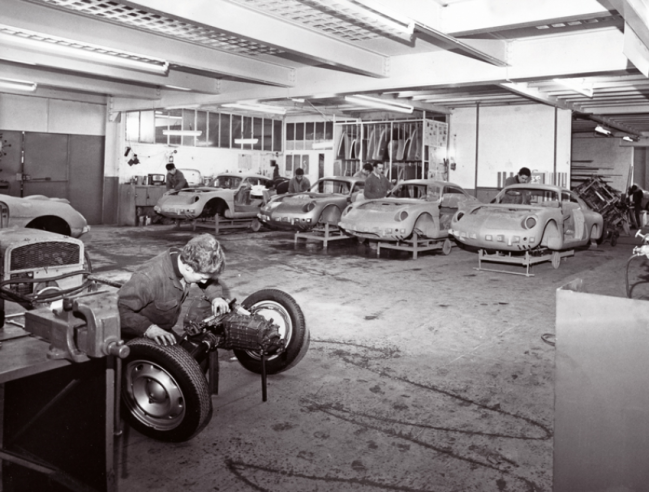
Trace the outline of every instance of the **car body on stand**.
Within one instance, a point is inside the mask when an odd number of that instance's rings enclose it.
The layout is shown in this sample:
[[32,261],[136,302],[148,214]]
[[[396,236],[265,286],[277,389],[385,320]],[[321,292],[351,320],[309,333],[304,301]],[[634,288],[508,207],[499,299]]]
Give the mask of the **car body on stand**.
[[275,193],[273,180],[266,176],[250,173],[226,173],[218,175],[214,180],[213,186],[195,186],[186,188],[179,191],[170,191],[164,194],[153,209],[159,214],[167,218],[191,220],[201,218],[213,218],[217,215],[229,219],[236,219],[255,218],[261,205]]
[[72,207],[68,199],[56,198],[51,198],[41,195],[33,195],[25,197],[17,197],[6,195],[0,195],[0,217],[2,228],[26,228],[43,230],[71,237],[78,238],[90,230],[85,217]]
[[309,191],[289,194],[274,197],[259,210],[258,217],[268,228],[283,230],[308,231],[319,225],[337,225],[343,210],[354,201],[364,185],[364,179],[355,177],[336,176],[322,178],[315,182]]
[[520,252],[544,248],[557,251],[583,246],[599,239],[603,230],[603,220],[602,215],[592,210],[575,192],[552,185],[534,184],[518,184],[506,187],[495,197],[492,203],[478,205],[468,210],[458,212],[453,218],[450,232],[460,243],[489,251],[501,251]]
[[452,216],[458,211],[479,202],[457,184],[430,179],[416,179],[399,182],[390,192],[387,197],[378,199],[360,200],[349,206],[343,213],[339,226],[348,234],[366,239],[385,241],[402,241],[410,239],[415,232],[420,239],[442,239],[448,237],[448,230]]

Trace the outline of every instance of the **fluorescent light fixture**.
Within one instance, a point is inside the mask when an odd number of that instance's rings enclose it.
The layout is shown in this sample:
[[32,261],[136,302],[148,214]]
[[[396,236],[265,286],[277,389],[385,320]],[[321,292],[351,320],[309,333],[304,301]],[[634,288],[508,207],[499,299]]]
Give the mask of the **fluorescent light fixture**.
[[612,132],[609,130],[605,128],[600,125],[597,125],[595,128],[594,132],[599,133],[608,136],[612,136]]
[[36,90],[37,84],[34,82],[12,79],[6,79],[2,78],[4,79],[0,79],[0,88],[16,90],[32,92]]
[[327,12],[333,12],[338,15],[352,21],[356,24],[360,23],[372,29],[391,36],[411,41],[414,31],[414,21],[407,17],[398,14],[385,8],[385,6],[373,0],[303,0],[303,3],[309,4]]
[[167,74],[170,64],[164,60],[134,53],[117,50],[107,47],[85,43],[71,39],[63,38],[0,24],[0,44],[5,43],[11,46],[76,58],[81,58],[106,65],[128,68],[160,74]]
[[555,82],[583,95],[592,99],[594,91],[594,86],[592,82],[585,79],[586,78],[576,79],[559,79],[555,78],[554,81]]
[[312,149],[315,150],[328,149],[332,149],[333,147],[333,141],[329,140],[331,141],[328,141],[316,142],[312,144]]
[[623,136],[622,139],[629,142],[636,142],[640,139],[636,136],[632,136],[626,135],[627,136]]
[[172,136],[189,136],[198,137],[202,135],[202,131],[182,130],[163,130],[163,135]]
[[171,85],[164,85],[164,87],[171,89],[179,90],[184,91],[190,91],[193,89],[188,88]]
[[255,103],[228,103],[220,105],[223,107],[228,108],[238,109],[247,111],[268,113],[273,114],[278,114],[282,115],[286,114],[286,110],[280,107]]
[[414,110],[413,106],[403,104],[386,100],[371,97],[362,95],[355,95],[351,96],[345,96],[345,101],[354,104],[371,108],[381,109],[396,112],[411,114]]
[[239,139],[234,139],[234,143],[238,145],[240,145],[238,144],[244,145],[248,144],[253,145],[258,143],[258,139],[256,138],[237,138]]

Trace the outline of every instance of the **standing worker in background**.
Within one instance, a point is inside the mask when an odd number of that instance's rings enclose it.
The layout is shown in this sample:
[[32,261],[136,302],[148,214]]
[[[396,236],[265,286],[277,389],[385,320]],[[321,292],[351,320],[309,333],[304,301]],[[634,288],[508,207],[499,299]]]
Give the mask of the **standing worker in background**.
[[308,178],[304,177],[304,172],[302,168],[297,168],[295,171],[295,176],[290,180],[288,189],[288,193],[298,193],[303,192],[309,190],[311,186]]
[[633,209],[632,217],[635,221],[635,228],[641,228],[642,226],[641,211],[642,213],[642,202],[644,194],[642,189],[638,185],[634,183],[628,190],[627,194],[629,202]]
[[174,163],[169,163],[165,165],[168,172],[166,178],[166,190],[174,190],[178,191],[189,186],[183,174],[180,170],[176,169]]
[[362,168],[353,175],[353,177],[357,177],[367,179],[372,172],[373,168],[372,164],[368,163],[365,163]]
[[526,167],[522,167],[519,171],[517,175],[512,176],[506,179],[504,185],[505,187],[510,185],[519,184],[525,184],[531,182],[531,173],[530,169]]
[[384,165],[382,162],[376,162],[372,173],[366,178],[363,193],[365,199],[376,199],[385,197],[392,186],[383,173]]

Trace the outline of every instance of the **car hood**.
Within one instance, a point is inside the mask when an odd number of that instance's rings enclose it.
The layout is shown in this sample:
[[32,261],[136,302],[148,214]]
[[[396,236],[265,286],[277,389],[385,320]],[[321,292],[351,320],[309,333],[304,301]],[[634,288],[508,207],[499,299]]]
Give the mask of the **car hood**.
[[456,223],[460,226],[473,226],[480,225],[489,229],[501,229],[520,228],[522,220],[526,217],[533,215],[539,217],[550,214],[552,210],[558,210],[558,208],[510,204],[493,204],[491,205],[484,205],[472,208]]
[[288,195],[282,195],[268,203],[269,208],[279,208],[283,210],[301,209],[305,204],[312,202],[322,203],[344,201],[347,199],[346,195],[338,194],[319,193],[311,192],[307,192],[303,193],[300,193]]
[[395,220],[395,215],[403,210],[408,211],[410,218],[416,218],[418,210],[424,208],[428,210],[433,210],[437,205],[436,203],[418,199],[384,198],[386,199],[377,199],[355,204],[351,210],[340,220],[344,223],[358,222],[367,223],[380,223],[391,222]]

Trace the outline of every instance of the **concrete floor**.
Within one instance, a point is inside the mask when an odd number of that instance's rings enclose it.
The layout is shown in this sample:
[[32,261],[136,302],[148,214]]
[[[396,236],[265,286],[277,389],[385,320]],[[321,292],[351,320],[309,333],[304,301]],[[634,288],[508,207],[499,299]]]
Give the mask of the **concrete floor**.
[[[455,247],[449,256],[427,252],[414,261],[407,253],[384,251],[378,260],[375,251],[350,239],[331,244],[325,252],[319,243],[301,243],[294,247],[292,233],[238,231],[220,234],[228,265],[222,278],[239,301],[260,288],[275,287],[293,294],[305,313],[312,338],[310,351],[298,366],[285,373],[269,377],[268,402],[261,403],[260,377],[245,370],[227,351],[221,354],[220,394],[213,397],[215,413],[208,427],[191,441],[180,444],[159,443],[129,430],[118,443],[118,481],[120,492],[159,491],[359,491],[511,492],[552,490],[554,347],[540,338],[555,331],[555,290],[575,278],[582,278],[588,292],[624,297],[624,265],[631,252],[633,239],[621,237],[616,248],[606,243],[597,248],[578,251],[555,270],[549,262],[532,266],[533,278],[475,270],[478,254]],[[119,281],[127,279],[134,266],[171,246],[181,246],[199,231],[158,225],[143,227],[93,227],[87,244],[96,274]],[[522,267],[486,263],[486,267],[524,271]]]

